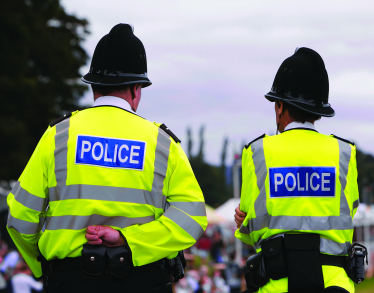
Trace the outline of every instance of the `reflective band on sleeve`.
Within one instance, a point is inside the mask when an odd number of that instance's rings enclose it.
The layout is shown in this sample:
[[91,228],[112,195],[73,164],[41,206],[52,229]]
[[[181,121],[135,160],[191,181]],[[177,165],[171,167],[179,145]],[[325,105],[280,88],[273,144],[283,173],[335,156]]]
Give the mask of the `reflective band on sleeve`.
[[170,205],[183,211],[189,215],[192,216],[206,216],[206,212],[205,203],[203,202],[170,202]]
[[69,138],[69,134],[70,118],[69,118],[61,122],[56,125],[55,146],[54,157],[55,155],[55,174],[56,178],[57,186],[61,186],[66,185],[67,175],[67,143]]
[[353,209],[358,208],[359,204],[359,200],[357,200],[353,202]]
[[253,155],[252,157],[255,169],[257,180],[257,185],[260,191],[260,192],[254,204],[255,212],[257,217],[263,217],[269,215],[267,210],[266,203],[266,193],[265,182],[267,174],[267,170],[266,165],[263,144],[264,139],[260,139],[251,144],[251,148]]
[[197,241],[203,233],[204,231],[202,227],[192,218],[183,212],[173,207],[171,207],[165,212],[164,216],[168,218],[174,222],[190,235]]
[[41,212],[45,210],[45,206],[47,205],[47,200],[44,198],[39,197],[32,194],[27,191],[20,186],[20,182],[18,180],[16,184],[13,188],[12,193],[16,201],[20,203],[26,207],[33,210]]
[[165,207],[167,198],[162,192],[164,185],[164,179],[166,176],[171,139],[163,130],[159,128],[158,130],[157,143],[155,153],[154,172],[154,176],[152,186],[151,196],[154,201],[154,205],[158,206],[161,204],[163,208]]
[[16,230],[17,232],[21,234],[32,235],[38,234],[41,230],[43,223],[45,219],[41,217],[39,222],[38,223],[21,220],[13,217],[9,214],[8,220],[7,224],[8,228],[12,228]]
[[321,238],[320,241],[320,252],[335,255],[347,255],[349,250],[351,246],[351,243],[348,242],[344,243],[338,243],[334,241],[329,239]]
[[50,202],[56,201],[76,199],[99,200],[122,202],[152,205],[156,208],[164,209],[160,201],[155,201],[152,197],[151,192],[146,190],[118,187],[108,186],[104,186],[88,185],[81,184],[77,185],[71,185],[63,186],[58,188],[54,187],[49,188],[49,194]]
[[337,140],[339,144],[339,178],[341,186],[340,207],[340,214],[341,216],[346,215],[350,215],[350,210],[344,191],[347,183],[347,179],[349,163],[351,156],[351,148],[349,144],[340,140]]
[[130,218],[117,216],[104,216],[95,214],[88,216],[74,216],[70,215],[64,216],[56,216],[48,217],[46,223],[46,230],[57,230],[61,229],[80,230],[85,228],[91,225],[105,225],[123,228],[133,225],[138,224],[143,224],[148,223],[155,220],[154,215],[150,216],[134,218]]

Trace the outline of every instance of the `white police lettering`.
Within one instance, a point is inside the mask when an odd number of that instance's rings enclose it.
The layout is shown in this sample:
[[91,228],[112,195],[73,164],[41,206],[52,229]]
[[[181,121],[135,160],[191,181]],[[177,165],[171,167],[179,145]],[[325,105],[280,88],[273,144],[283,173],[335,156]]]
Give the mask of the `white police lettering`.
[[336,167],[269,167],[270,197],[334,197],[335,193]]
[[143,170],[144,166],[146,150],[146,143],[142,141],[138,141],[104,137],[88,136],[78,135],[77,139],[76,158],[75,160],[76,164],[80,164],[100,166],[114,168],[121,168],[128,169]]
[[105,144],[105,148],[104,161],[107,162],[112,162],[112,159],[107,157],[108,155],[108,144]]
[[139,150],[140,148],[140,146],[131,146],[130,161],[130,163],[137,164],[140,162],[138,160],[134,160],[133,157],[135,156],[139,156],[139,152],[135,152],[134,150]]
[[125,144],[124,144],[119,148],[118,155],[119,160],[121,163],[125,163],[128,159],[128,157],[127,155],[124,159],[121,157],[121,153],[124,147],[127,150],[125,151],[129,151],[129,149],[127,145]]
[[329,177],[330,175],[330,173],[322,173],[322,191],[330,191],[330,188],[329,187],[325,187],[325,183],[326,184],[330,183],[330,180],[325,179],[325,177]]
[[[103,145],[99,142],[97,142],[93,145],[92,150],[92,157],[97,161],[101,159],[103,155],[104,149],[103,150]],[[96,147],[100,147],[100,155],[98,156],[96,156],[95,151]]]
[[[296,187],[296,179],[294,174],[292,173],[287,173],[286,177],[285,178],[285,185],[287,190],[289,191],[293,191]],[[292,177],[293,181],[293,184],[291,188],[289,187],[288,182],[289,177]]]
[[[91,149],[91,143],[88,141],[84,140],[83,142],[82,140],[82,145],[81,158],[83,158],[85,152],[89,152]],[[86,145],[87,147],[87,148],[85,147]]]
[[300,184],[300,175],[301,174],[297,173],[297,179],[298,191],[304,191],[304,187],[301,187]]
[[[275,189],[276,193],[278,190],[278,185],[284,184],[283,183],[283,175],[280,173],[275,173],[274,175]],[[280,180],[277,179],[279,178]]]
[[313,186],[313,178],[316,177],[318,179],[320,179],[320,177],[318,173],[313,173],[310,178],[310,186],[313,191],[315,191],[319,189],[320,185],[321,184],[317,184],[316,186]]

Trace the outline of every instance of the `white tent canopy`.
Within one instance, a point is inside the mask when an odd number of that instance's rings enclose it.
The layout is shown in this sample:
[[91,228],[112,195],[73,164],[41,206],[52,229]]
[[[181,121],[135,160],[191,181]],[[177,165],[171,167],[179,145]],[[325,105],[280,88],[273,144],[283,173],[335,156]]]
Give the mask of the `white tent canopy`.
[[216,209],[216,212],[226,219],[226,220],[231,221],[234,223],[234,219],[235,209],[239,204],[240,203],[240,199],[238,198],[234,198],[230,199]]

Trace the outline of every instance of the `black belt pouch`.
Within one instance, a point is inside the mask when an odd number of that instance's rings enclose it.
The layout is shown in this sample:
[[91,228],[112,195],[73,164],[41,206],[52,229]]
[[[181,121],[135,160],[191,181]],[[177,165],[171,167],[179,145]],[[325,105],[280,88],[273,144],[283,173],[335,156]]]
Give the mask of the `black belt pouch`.
[[82,256],[82,274],[86,276],[94,278],[95,277],[99,276],[103,273],[105,272],[105,261],[106,247],[102,246],[85,244],[83,245]]
[[116,278],[124,278],[130,274],[133,268],[133,267],[130,250],[128,249],[124,246],[118,246],[116,247],[107,247],[108,262],[107,269],[107,275]]
[[288,270],[288,293],[318,293],[324,291],[324,282],[320,257],[320,234],[285,234],[284,238],[286,250]]
[[263,257],[262,256],[262,252],[253,255],[248,258],[246,264],[249,271],[245,276],[247,287],[252,289],[260,287],[266,285],[269,280],[266,273],[265,262]]
[[261,247],[263,256],[265,257],[266,270],[269,278],[274,280],[278,280],[284,278],[288,276],[287,272],[287,268],[285,258],[284,240],[283,237],[276,237],[276,238],[262,242]]

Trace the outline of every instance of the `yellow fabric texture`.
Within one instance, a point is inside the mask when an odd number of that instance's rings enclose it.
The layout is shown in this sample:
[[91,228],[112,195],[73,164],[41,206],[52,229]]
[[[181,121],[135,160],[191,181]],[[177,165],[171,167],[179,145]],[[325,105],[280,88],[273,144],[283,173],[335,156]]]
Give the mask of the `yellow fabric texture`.
[[[267,173],[265,181],[266,197],[266,208],[269,216],[306,216],[313,217],[340,216],[341,185],[339,178],[339,144],[337,139],[332,136],[324,135],[311,130],[293,129],[276,136],[265,136],[262,140]],[[270,197],[269,168],[274,167],[296,167],[295,166],[328,167],[336,167],[335,197],[289,197],[275,198]],[[242,164],[242,185],[240,209],[247,214],[242,226],[247,226],[250,220],[262,218],[256,215],[255,204],[256,200],[260,194],[253,156],[252,147],[243,149]],[[256,245],[261,241],[282,233],[306,233],[310,232],[320,234],[322,238],[334,241],[341,244],[352,243],[353,229],[348,228],[344,230],[295,230],[271,229],[265,227],[256,231],[251,231],[247,234],[236,230],[235,236],[247,244],[256,246],[256,252],[261,251],[260,245]],[[349,144],[351,152],[348,169],[347,181],[344,192],[350,211],[350,216],[353,218],[356,211],[353,207],[353,202],[358,200],[356,157],[356,147]],[[352,293],[353,282],[348,278],[343,270],[338,273],[339,268],[324,266],[324,276],[328,283],[343,287]],[[283,279],[278,281],[272,281],[262,288],[260,292],[286,292],[284,285],[288,283]],[[332,279],[333,274],[337,276]]]
[[[74,113],[69,122],[67,148],[66,180],[64,188],[75,188],[76,194],[67,194],[67,199],[50,201],[49,195],[56,190],[57,181],[55,168],[61,164],[55,160],[57,146],[55,144],[56,126],[49,127],[41,139],[19,180],[19,185],[25,195],[16,197],[17,190],[13,190],[8,197],[8,204],[10,211],[10,219],[8,223],[8,230],[15,243],[36,277],[41,277],[41,267],[36,258],[39,254],[37,244],[44,257],[48,260],[80,256],[83,244],[87,242],[85,238],[85,227],[77,229],[74,221],[95,215],[96,221],[87,225],[107,225],[105,219],[120,217],[135,221],[133,224],[125,227],[109,225],[124,235],[131,249],[134,266],[138,266],[153,262],[166,257],[174,256],[177,252],[193,245],[198,237],[197,233],[202,233],[208,224],[205,214],[189,215],[190,209],[183,209],[187,204],[204,205],[204,198],[187,158],[179,143],[175,142],[167,133],[159,129],[159,125],[148,121],[124,110],[113,107],[101,106]],[[76,164],[75,160],[78,135],[82,135],[141,141],[146,143],[144,166],[143,170],[108,168],[100,166]],[[127,189],[141,196],[152,191],[154,178],[162,178],[158,185],[162,187],[157,196],[169,204],[163,208],[158,204],[150,202],[140,203],[128,198]],[[166,172],[166,176],[160,176],[155,166],[156,148],[160,134],[167,143],[163,150],[168,156],[164,156]],[[18,228],[18,220],[31,225],[40,225],[37,233],[20,233],[15,227],[9,228],[9,223]],[[37,197],[45,200],[45,206],[49,202],[49,210],[33,210],[32,200]],[[83,190],[88,187],[99,187],[106,192],[93,198],[88,194],[83,196]],[[123,189],[123,200],[111,199],[111,188]],[[138,224],[135,219],[155,218],[147,223]],[[60,218],[70,228],[58,229]],[[178,213],[188,221],[182,225],[178,220]],[[49,220],[55,220],[56,227],[49,229]],[[170,214],[176,215],[174,219],[164,216],[165,210]],[[44,217],[47,217],[45,231],[41,231]],[[32,206],[27,206],[30,201]]]

